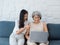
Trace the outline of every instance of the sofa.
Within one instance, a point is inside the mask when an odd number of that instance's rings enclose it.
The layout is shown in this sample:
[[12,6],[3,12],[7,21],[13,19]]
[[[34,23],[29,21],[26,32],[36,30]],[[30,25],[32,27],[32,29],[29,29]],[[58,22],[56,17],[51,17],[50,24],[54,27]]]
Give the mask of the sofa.
[[[15,25],[15,22],[13,21],[0,21],[0,45],[9,45],[9,37],[13,30]],[[49,45],[60,45],[60,24],[53,24],[49,23],[47,24],[49,35],[49,39],[48,37],[49,43]],[[24,44],[26,45],[26,43]]]
[[60,24],[47,24],[49,35],[49,45],[60,45]]
[[9,45],[9,37],[12,32],[15,25],[15,22],[9,21],[0,21],[0,45]]

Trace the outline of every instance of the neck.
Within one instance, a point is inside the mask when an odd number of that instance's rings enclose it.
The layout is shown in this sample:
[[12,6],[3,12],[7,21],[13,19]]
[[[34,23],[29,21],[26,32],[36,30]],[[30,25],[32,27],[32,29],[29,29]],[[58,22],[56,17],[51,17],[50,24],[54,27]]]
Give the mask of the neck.
[[38,22],[34,22],[35,24],[39,24],[40,22],[39,20]]

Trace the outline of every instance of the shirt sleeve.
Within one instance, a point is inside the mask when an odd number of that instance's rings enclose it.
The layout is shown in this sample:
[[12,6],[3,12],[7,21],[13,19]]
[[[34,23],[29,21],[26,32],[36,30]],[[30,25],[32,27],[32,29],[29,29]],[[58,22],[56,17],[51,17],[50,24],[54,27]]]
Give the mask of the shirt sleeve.
[[16,31],[19,30],[18,23],[19,25],[18,21],[15,21],[15,26],[13,30],[13,33],[16,34]]

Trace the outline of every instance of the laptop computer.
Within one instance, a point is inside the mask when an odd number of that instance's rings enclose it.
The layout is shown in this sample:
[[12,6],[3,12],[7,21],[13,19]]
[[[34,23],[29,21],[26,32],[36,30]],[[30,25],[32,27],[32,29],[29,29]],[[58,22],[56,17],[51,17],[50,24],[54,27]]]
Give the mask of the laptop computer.
[[31,31],[30,34],[30,40],[31,42],[35,42],[44,43],[48,41],[48,32],[41,32],[35,31]]

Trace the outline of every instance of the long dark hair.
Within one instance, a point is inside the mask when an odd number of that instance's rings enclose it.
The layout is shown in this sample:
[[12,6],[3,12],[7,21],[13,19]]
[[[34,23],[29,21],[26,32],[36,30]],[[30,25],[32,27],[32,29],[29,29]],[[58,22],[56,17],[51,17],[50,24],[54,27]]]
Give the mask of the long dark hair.
[[[29,13],[28,12],[28,11],[24,9],[22,9],[20,13],[19,20],[19,28],[25,27],[24,26],[24,15]],[[28,19],[27,18],[27,20],[28,20]]]

